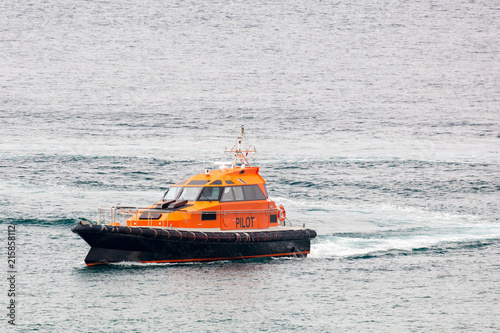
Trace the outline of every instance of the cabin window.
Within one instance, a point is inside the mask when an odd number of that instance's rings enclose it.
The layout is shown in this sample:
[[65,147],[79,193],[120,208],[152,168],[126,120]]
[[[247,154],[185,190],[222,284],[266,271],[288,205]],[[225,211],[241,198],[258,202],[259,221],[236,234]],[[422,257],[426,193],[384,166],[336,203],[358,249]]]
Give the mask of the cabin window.
[[172,186],[165,194],[163,200],[166,201],[176,200],[178,196],[182,189],[182,187],[180,187]]
[[234,188],[233,186],[234,196],[234,200],[237,201],[241,201],[245,200],[243,193],[243,190],[241,186],[235,186]]
[[266,197],[262,192],[258,185],[251,185],[247,186],[242,186],[245,198],[245,200],[264,200],[267,198]]
[[225,187],[220,202],[237,201],[244,201],[265,200],[266,196],[262,192],[258,185],[249,185],[245,186],[237,186]]
[[204,185],[208,183],[210,181],[208,180],[194,180],[190,181],[187,185]]
[[222,187],[204,187],[199,198],[198,197],[198,201],[218,201],[220,196],[221,191]]
[[181,201],[185,200],[192,201],[196,200],[202,189],[202,187],[184,187],[177,200],[177,201]]
[[223,192],[222,196],[221,201],[235,201],[234,198],[234,196],[233,187],[225,187],[223,191]]

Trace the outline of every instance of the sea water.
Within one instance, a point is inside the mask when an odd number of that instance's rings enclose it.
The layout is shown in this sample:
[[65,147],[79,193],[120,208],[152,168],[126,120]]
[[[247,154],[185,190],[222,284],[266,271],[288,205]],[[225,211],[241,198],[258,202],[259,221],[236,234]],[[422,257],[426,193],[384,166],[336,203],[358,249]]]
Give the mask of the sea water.
[[[0,229],[2,252],[2,330],[55,332],[322,331],[416,332],[441,331],[488,332],[500,330],[500,110],[500,8],[495,1],[294,1],[288,2],[251,0],[198,2],[110,1],[7,1],[0,4],[1,55],[0,70]],[[83,261],[89,246],[69,229],[80,219],[96,220],[98,205],[147,205],[158,201],[170,184],[208,169],[214,161],[228,160],[222,150],[233,145],[243,123],[248,144],[254,145],[259,153],[251,160],[266,180],[270,197],[285,206],[290,223],[318,230],[308,258],[183,264],[124,264],[87,268]],[[15,274],[8,268],[8,226],[15,226]],[[15,299],[15,325],[9,324],[9,303]],[[15,275],[15,296],[9,296],[9,274]]]

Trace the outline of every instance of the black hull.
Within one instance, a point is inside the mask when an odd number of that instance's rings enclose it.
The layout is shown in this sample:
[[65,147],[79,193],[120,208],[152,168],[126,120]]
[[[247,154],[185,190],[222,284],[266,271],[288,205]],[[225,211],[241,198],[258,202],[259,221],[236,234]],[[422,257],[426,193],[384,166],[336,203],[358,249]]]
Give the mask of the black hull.
[[92,247],[84,261],[88,265],[104,264],[124,261],[141,262],[179,262],[202,261],[229,260],[265,257],[291,256],[306,257],[310,250],[310,239],[316,237],[316,231],[308,229],[266,231],[228,232],[208,232],[162,229],[163,228],[118,227],[99,225],[76,225],[71,230],[79,235]]

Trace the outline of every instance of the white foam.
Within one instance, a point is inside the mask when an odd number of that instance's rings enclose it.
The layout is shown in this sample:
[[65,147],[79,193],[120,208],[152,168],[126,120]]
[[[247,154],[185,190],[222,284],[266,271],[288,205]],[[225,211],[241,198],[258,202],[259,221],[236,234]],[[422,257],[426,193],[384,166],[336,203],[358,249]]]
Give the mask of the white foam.
[[438,225],[437,228],[424,229],[416,231],[412,229],[397,231],[392,237],[390,232],[384,233],[368,234],[364,237],[356,237],[328,236],[325,238],[320,238],[312,242],[310,258],[322,258],[345,257],[394,250],[410,251],[416,249],[436,246],[442,243],[456,243],[494,239],[500,239],[500,226],[488,224],[479,224],[469,225],[457,223],[446,226]]

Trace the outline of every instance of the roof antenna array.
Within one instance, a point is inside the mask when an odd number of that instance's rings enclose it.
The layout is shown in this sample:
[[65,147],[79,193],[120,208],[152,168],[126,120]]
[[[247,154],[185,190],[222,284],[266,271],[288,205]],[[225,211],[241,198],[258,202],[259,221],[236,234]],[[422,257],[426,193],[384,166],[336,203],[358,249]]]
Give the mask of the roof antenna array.
[[242,148],[242,144],[244,136],[244,125],[241,125],[241,134],[237,137],[237,141],[235,145],[229,150],[225,148],[224,152],[232,155],[233,157],[232,168],[235,168],[238,161],[240,162],[242,168],[245,168],[245,166],[251,167],[250,163],[247,161],[251,158],[257,153],[256,148],[251,145],[245,148]]

